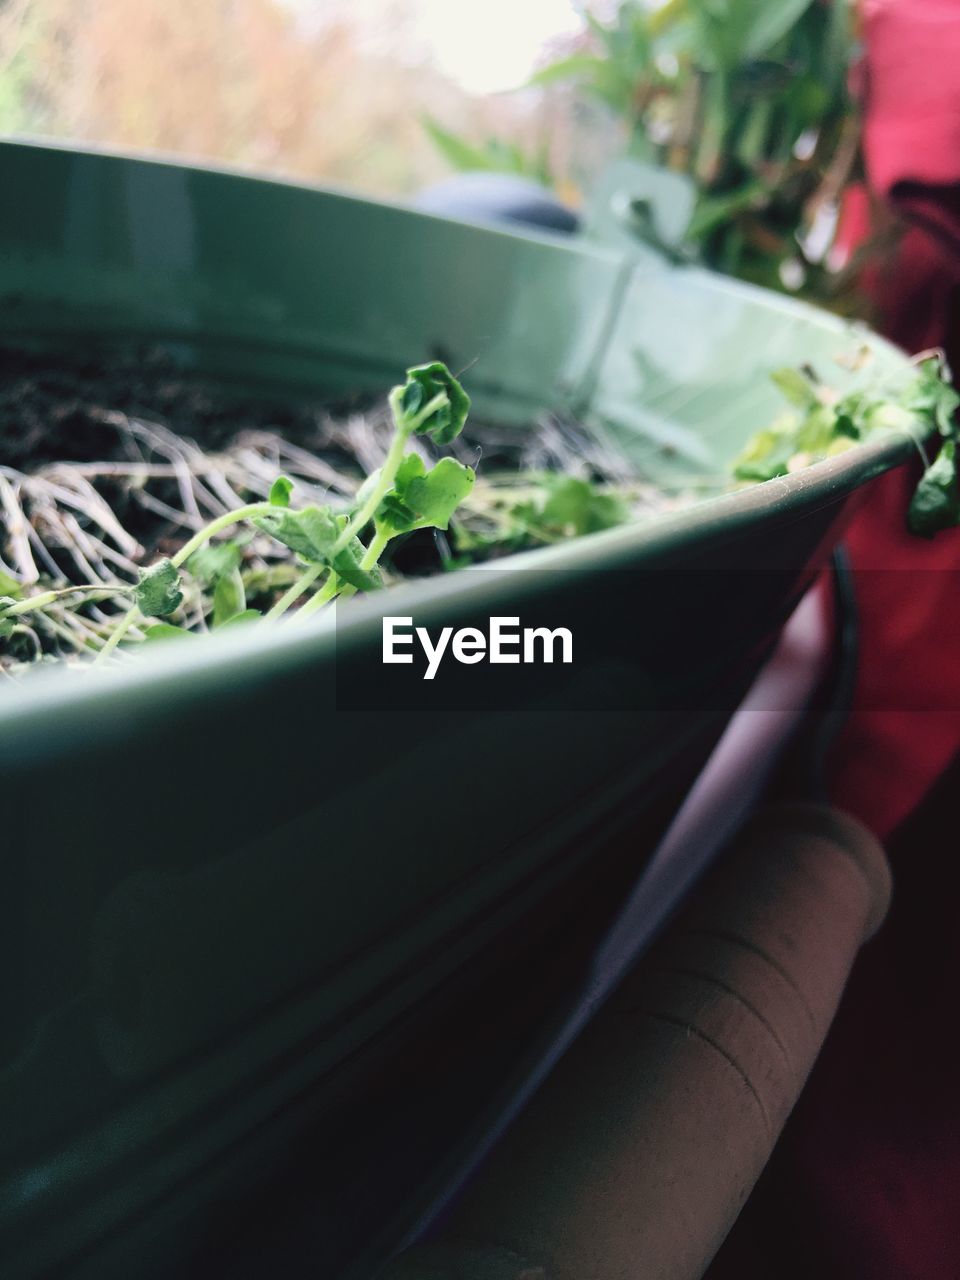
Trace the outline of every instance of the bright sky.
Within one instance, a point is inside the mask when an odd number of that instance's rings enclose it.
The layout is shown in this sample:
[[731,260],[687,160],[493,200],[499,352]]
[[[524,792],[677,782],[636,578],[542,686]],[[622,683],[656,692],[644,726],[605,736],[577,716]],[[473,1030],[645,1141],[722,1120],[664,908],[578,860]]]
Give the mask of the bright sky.
[[483,0],[479,4],[466,0],[410,0],[418,35],[431,48],[438,66],[468,92],[480,94],[515,88],[527,79],[540,60],[545,44],[559,36],[575,33],[582,28],[583,23],[571,0]]
[[[470,94],[486,94],[515,88],[523,84],[541,60],[545,46],[557,38],[577,32],[584,26],[574,0],[285,0],[310,26],[348,17],[354,21],[370,46],[402,57],[404,49],[426,52],[436,66]],[[399,22],[405,34],[399,42],[395,33]]]

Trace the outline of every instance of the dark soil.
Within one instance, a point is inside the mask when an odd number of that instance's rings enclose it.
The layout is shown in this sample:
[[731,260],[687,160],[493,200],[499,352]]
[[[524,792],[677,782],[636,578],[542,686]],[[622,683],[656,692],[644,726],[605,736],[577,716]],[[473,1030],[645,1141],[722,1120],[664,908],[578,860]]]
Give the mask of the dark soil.
[[[158,426],[214,455],[250,433],[272,433],[332,467],[341,479],[341,501],[381,459],[391,434],[383,398],[331,404],[318,397],[267,398],[211,382],[185,369],[168,351],[154,347],[99,352],[76,350],[57,352],[0,347],[0,464],[28,474],[52,463],[115,463],[165,459],[132,441],[123,420],[131,419]],[[481,423],[473,419],[451,450],[460,460],[485,472],[552,471],[586,474],[594,480],[620,481],[631,474],[624,460],[606,451],[581,424],[548,415],[530,431]],[[169,554],[183,539],[183,524],[172,523],[131,489],[127,482],[101,475],[95,484],[124,526],[149,553]],[[395,568],[405,574],[431,573],[439,569],[441,550],[432,530],[413,535],[390,550]],[[151,495],[171,509],[182,510],[176,480],[151,481]],[[59,564],[63,556],[55,547],[52,553]]]
[[[163,350],[149,349],[107,359],[102,355],[36,353],[20,349],[0,348],[0,463],[27,471],[52,461],[103,461],[118,458],[117,433],[102,421],[104,412],[115,411],[157,422],[211,450],[221,449],[240,433],[253,429],[269,429],[307,447],[326,452],[331,442],[324,440],[322,405],[316,402],[283,403],[256,399],[212,385],[185,371]],[[341,456],[340,463],[353,461]]]
[[[115,431],[102,419],[111,411],[157,423],[215,453],[248,431],[269,431],[328,460],[335,467],[360,474],[355,457],[335,425],[349,414],[371,409],[385,417],[383,400],[368,397],[330,403],[321,397],[254,396],[232,387],[216,384],[184,369],[165,349],[152,347],[114,353],[42,352],[0,347],[0,463],[26,472],[51,462],[94,462],[120,459]],[[571,463],[586,464],[594,479],[615,481],[631,477],[626,460],[605,451],[583,425],[550,417],[547,434],[479,422],[473,417],[452,451],[471,466],[481,461],[485,470],[567,470]]]

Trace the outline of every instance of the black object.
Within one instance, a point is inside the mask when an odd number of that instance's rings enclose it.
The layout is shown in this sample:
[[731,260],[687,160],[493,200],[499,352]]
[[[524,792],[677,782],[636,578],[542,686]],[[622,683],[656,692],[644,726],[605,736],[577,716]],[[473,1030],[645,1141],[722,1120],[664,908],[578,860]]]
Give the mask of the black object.
[[567,234],[575,233],[581,224],[578,215],[556,198],[547,188],[532,180],[513,175],[479,171],[459,174],[431,185],[417,196],[416,206],[423,211],[485,224],[506,222],[521,223]]

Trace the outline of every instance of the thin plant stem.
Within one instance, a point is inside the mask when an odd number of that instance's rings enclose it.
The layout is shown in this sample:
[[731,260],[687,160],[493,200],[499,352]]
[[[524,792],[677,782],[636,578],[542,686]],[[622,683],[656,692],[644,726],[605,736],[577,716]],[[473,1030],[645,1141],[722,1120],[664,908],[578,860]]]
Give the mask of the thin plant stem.
[[234,509],[213,520],[196,533],[171,559],[174,566],[178,568],[184,565],[188,559],[218,533],[237,523],[271,513],[276,513],[278,509],[276,505],[266,500]]
[[[381,502],[394,483],[408,440],[429,417],[449,401],[445,391],[433,397],[415,415],[405,416],[402,406],[403,387],[395,387],[387,398],[395,427],[395,433],[379,473],[378,479],[360,508],[346,524],[334,543],[329,557],[333,559],[351,543],[352,539],[360,534],[375,514]],[[305,572],[268,614],[267,618],[278,618],[320,574],[312,568]],[[311,615],[336,594],[336,575],[332,574],[326,585],[298,612],[300,617]],[[388,539],[377,533],[360,564],[363,569],[374,567]],[[372,560],[367,561],[374,546],[378,548]],[[347,593],[345,587],[339,594],[344,597]]]
[[369,571],[377,565],[387,545],[391,539],[391,535],[381,530],[376,533],[361,560],[360,566],[362,570]]
[[128,612],[108,638],[92,664],[93,667],[104,665],[119,644],[133,626],[139,621],[141,615],[139,605],[134,605]]
[[284,614],[287,610],[328,568],[324,563],[311,565],[277,601],[265,615],[265,619],[269,621],[275,620]]
[[[236,524],[277,510],[275,505],[268,500],[236,508],[216,518],[195,534],[170,560],[176,569],[182,567],[188,559],[218,533]],[[107,639],[94,662],[94,666],[103,665],[142,615],[138,605],[134,605]]]
[[79,585],[61,589],[43,592],[16,603],[2,610],[2,616],[7,618],[24,615],[31,612],[44,609],[50,604],[65,596],[81,593],[94,595],[104,599],[130,594],[132,588],[120,585],[110,586],[98,583]]
[[342,530],[334,545],[332,555],[338,554],[363,530],[375,513],[384,497],[393,485],[407,442],[421,424],[448,401],[447,393],[442,392],[435,396],[412,417],[405,417],[401,405],[403,388],[397,387],[389,394],[389,405],[395,423],[396,431],[381,469],[377,483],[372,489],[362,506]]
[[337,575],[331,572],[330,577],[314,595],[295,615],[296,620],[301,620],[318,611],[339,593],[344,596],[352,594],[356,590],[348,584],[340,590]]
[[[336,582],[336,575],[332,575],[332,584],[330,580],[298,612],[296,616],[301,620],[317,612],[335,596],[341,600],[349,598],[356,593],[357,588],[351,584],[345,584],[338,589]],[[391,538],[390,534],[380,531],[375,536],[366,550],[360,564],[361,569],[368,572],[377,565]]]

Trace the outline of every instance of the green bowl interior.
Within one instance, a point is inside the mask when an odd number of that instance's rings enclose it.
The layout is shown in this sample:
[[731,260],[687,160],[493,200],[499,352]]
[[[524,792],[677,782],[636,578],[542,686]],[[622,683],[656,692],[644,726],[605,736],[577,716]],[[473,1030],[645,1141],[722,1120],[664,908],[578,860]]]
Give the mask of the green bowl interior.
[[[0,339],[57,344],[143,340],[163,343],[196,371],[277,395],[382,393],[410,363],[437,357],[462,370],[479,415],[523,426],[549,408],[576,413],[612,435],[645,475],[666,484],[693,474],[721,475],[747,439],[784,406],[768,375],[778,367],[810,362],[837,387],[905,365],[905,356],[869,333],[800,303],[692,268],[676,268],[573,237],[484,228],[338,193],[213,170],[52,147],[0,143],[0,176],[17,197],[0,205]],[[868,372],[853,375],[834,359],[865,342],[877,352]]]

